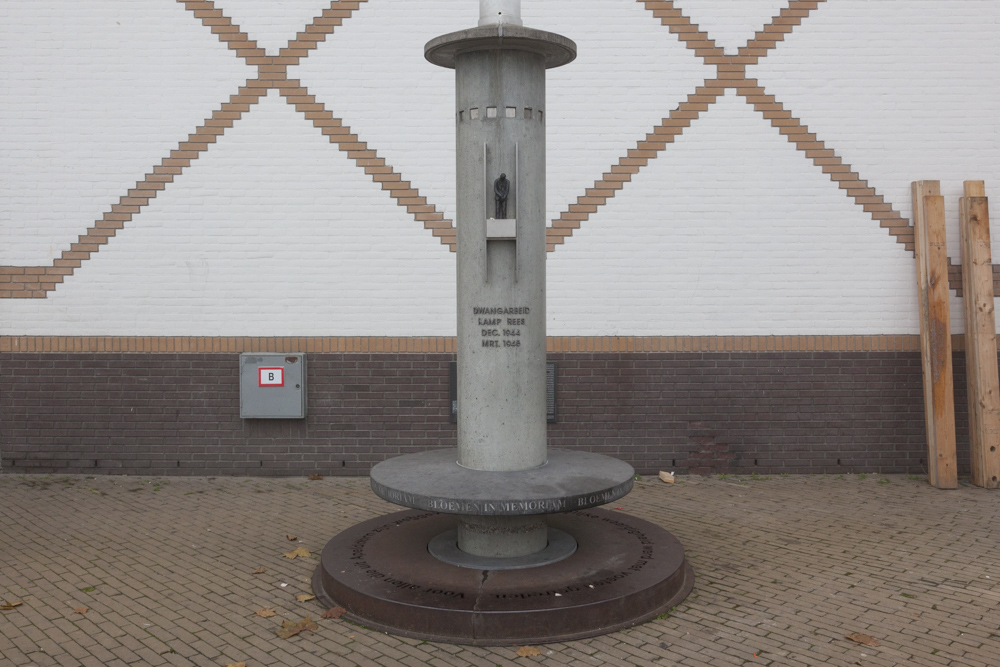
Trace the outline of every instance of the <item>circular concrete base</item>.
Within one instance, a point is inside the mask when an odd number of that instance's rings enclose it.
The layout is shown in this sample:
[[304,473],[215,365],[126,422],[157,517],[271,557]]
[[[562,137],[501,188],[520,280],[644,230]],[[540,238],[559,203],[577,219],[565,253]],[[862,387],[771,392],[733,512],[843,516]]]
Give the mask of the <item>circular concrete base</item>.
[[313,589],[322,604],[345,607],[347,619],[381,631],[428,640],[465,644],[492,645],[554,642],[595,636],[638,624],[670,609],[686,597],[693,586],[693,572],[684,557],[683,547],[675,537],[655,524],[620,513],[594,509],[546,517],[549,525],[573,536],[579,545],[575,554],[559,562],[534,568],[507,570],[475,570],[447,564],[433,557],[426,548],[432,538],[455,527],[455,516],[410,510],[382,516],[353,526],[327,542],[313,580]]
[[457,464],[457,448],[426,451],[392,458],[373,466],[370,476],[373,493],[390,502],[420,510],[474,516],[509,516],[548,515],[599,506],[623,497],[633,489],[635,471],[631,465],[608,456],[576,450],[547,449],[547,462],[538,467],[520,471],[487,471],[465,468]]

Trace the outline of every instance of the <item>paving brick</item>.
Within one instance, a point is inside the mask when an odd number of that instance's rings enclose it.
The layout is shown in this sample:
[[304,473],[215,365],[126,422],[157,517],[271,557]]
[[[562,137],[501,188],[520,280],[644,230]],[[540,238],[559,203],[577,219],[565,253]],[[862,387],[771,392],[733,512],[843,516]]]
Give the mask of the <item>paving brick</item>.
[[89,655],[81,659],[80,663],[81,667],[102,667],[105,663],[97,658]]
[[0,657],[1,657],[8,661],[13,665],[22,665],[27,664],[32,661],[23,653],[15,647],[6,650],[0,651]]
[[[312,605],[295,603],[289,590],[307,590],[311,563],[284,560],[288,532],[315,551],[338,530],[396,508],[372,496],[365,480],[341,478],[308,483],[297,479],[172,478],[153,494],[146,479],[68,476],[71,483],[53,483],[51,477],[0,475],[8,520],[0,526],[7,561],[0,590],[4,598],[25,599],[25,605],[4,615],[0,630],[0,655],[10,664],[134,664],[219,665],[225,655],[264,665],[328,664],[456,666],[506,664],[514,660],[516,647],[468,647],[396,638],[337,621],[321,621],[318,631],[282,641],[274,633],[281,621],[320,613]],[[987,491],[965,487],[945,494],[904,476],[891,476],[889,485],[851,475],[770,477],[765,479],[682,476],[673,487],[646,479],[623,501],[628,512],[667,527],[681,539],[697,572],[695,592],[666,617],[604,637],[542,646],[546,660],[559,664],[624,665],[669,664],[697,665],[738,664],[760,650],[775,664],[851,664],[867,653],[862,664],[989,665],[1000,633],[995,601],[1000,593],[1000,559],[994,549],[1000,510]],[[96,563],[67,592],[64,575],[71,563]],[[843,639],[850,632],[867,632],[883,642],[876,650]],[[265,605],[279,610],[277,617],[262,619],[252,613]],[[91,607],[86,616],[67,612],[82,600]],[[83,595],[78,589],[97,584],[97,590]],[[249,575],[259,565],[268,569],[264,575]],[[66,536],[54,550],[52,535]],[[65,602],[74,589],[81,597]]]

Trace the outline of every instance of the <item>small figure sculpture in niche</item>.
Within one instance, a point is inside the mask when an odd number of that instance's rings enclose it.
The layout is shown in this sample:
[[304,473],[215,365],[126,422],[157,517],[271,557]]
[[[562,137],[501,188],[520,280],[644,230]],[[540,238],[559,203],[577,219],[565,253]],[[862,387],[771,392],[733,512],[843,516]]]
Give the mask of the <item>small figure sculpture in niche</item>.
[[507,219],[507,203],[510,187],[510,182],[506,177],[505,173],[501,173],[500,177],[496,179],[494,183],[495,203],[495,219]]

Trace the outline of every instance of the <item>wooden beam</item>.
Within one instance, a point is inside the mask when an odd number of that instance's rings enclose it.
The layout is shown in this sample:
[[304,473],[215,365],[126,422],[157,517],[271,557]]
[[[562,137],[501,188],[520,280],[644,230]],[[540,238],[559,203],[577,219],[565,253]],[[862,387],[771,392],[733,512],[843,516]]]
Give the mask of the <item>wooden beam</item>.
[[986,197],[985,186],[985,181],[963,181],[964,197]]
[[1000,378],[998,372],[991,250],[988,205],[983,181],[966,181],[964,187],[965,196],[960,199],[960,230],[962,251],[963,287],[965,318],[965,339],[970,431],[971,479],[974,485],[987,488],[1000,488]]
[[957,473],[951,338],[950,333],[949,296],[945,234],[944,198],[940,196],[940,183],[936,181],[919,181],[912,184],[920,321],[925,414],[928,449],[928,481],[937,488],[946,489],[957,488]]

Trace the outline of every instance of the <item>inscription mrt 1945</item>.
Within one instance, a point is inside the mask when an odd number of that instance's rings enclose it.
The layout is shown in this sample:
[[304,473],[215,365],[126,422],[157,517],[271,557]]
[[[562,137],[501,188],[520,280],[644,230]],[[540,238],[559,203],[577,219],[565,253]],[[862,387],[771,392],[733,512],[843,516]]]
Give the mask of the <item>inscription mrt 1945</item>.
[[473,312],[481,333],[481,347],[488,348],[517,348],[521,346],[521,328],[527,326],[527,317],[530,313],[530,307],[473,307]]

